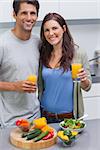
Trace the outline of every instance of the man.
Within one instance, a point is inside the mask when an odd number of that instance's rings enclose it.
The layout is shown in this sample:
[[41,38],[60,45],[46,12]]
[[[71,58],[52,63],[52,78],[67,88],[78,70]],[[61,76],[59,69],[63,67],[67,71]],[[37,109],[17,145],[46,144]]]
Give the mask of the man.
[[15,26],[14,28],[10,30],[3,34],[0,38],[0,121],[1,127],[7,126],[14,125],[16,120],[20,118],[31,118],[32,121],[32,119],[40,117],[40,111],[39,102],[36,96],[36,84],[32,83],[29,81],[27,81],[27,77],[31,74],[39,75],[38,74],[38,68],[39,54],[38,47],[39,43],[39,39],[31,34],[32,28],[35,24],[38,18],[39,4],[37,0],[14,0],[13,3],[13,15],[16,21]]

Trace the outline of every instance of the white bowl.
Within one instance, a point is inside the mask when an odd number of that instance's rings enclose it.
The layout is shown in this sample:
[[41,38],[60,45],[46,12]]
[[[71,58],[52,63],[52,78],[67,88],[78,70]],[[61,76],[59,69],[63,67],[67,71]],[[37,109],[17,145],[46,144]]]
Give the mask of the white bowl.
[[84,123],[84,126],[85,127],[76,129],[67,127],[66,128],[61,125],[64,124],[64,121],[60,122],[59,124],[60,128],[62,128],[64,130],[70,129],[71,130],[79,132],[78,133],[83,131],[86,127],[86,123],[85,122],[81,120],[80,123]]

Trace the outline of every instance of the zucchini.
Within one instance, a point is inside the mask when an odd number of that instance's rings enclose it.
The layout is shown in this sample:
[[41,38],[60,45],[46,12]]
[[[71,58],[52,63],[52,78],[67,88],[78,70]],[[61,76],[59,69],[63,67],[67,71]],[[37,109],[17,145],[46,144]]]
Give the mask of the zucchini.
[[38,131],[32,134],[27,135],[26,137],[27,139],[25,140],[30,140],[40,135],[42,131],[40,130],[38,130]]
[[47,132],[42,132],[39,136],[34,139],[34,142],[36,142],[40,140],[47,135],[48,135],[49,131],[45,131]]
[[27,136],[37,132],[38,131],[39,131],[41,130],[37,128],[33,130],[26,133],[24,133],[22,134],[22,138],[28,137]]

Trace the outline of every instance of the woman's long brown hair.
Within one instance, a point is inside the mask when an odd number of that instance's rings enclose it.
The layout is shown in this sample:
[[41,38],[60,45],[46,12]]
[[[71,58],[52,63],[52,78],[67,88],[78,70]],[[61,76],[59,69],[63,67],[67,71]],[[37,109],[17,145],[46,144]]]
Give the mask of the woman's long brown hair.
[[74,42],[67,25],[63,17],[60,15],[56,13],[48,13],[44,18],[41,26],[40,35],[42,42],[40,48],[40,62],[47,67],[49,66],[49,62],[51,57],[51,54],[53,50],[53,46],[49,43],[48,42],[45,38],[44,33],[44,24],[48,21],[53,20],[57,21],[62,28],[65,26],[66,30],[63,34],[62,52],[62,56],[60,60],[60,67],[61,67],[65,70],[63,71],[68,70],[69,66],[70,67],[74,54],[75,48],[74,49],[75,45]]

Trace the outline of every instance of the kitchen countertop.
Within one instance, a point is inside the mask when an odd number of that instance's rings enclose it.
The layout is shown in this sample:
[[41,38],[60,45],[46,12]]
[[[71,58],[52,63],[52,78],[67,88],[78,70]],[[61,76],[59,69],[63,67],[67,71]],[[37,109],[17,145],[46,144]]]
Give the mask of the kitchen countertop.
[[92,76],[92,83],[100,83],[100,76]]
[[[82,133],[80,134],[79,135],[74,145],[70,147],[65,147],[63,146],[61,141],[59,140],[56,142],[58,143],[53,146],[49,148],[45,148],[45,150],[66,150],[64,149],[71,150],[100,150],[100,144],[99,140],[100,136],[100,120],[98,119],[94,119],[96,120],[87,120],[85,121],[87,126],[86,127]],[[11,129],[14,127],[10,128],[0,129],[0,150],[19,150],[21,149],[14,147],[16,146],[11,145],[9,139],[9,135],[11,131]],[[56,123],[52,124],[49,124],[57,130],[59,130],[59,125]],[[44,150],[43,148],[42,150]]]

